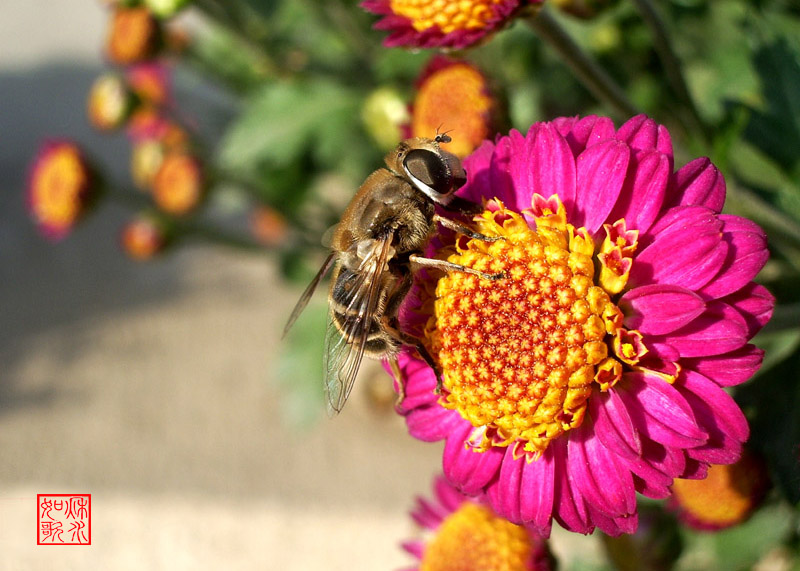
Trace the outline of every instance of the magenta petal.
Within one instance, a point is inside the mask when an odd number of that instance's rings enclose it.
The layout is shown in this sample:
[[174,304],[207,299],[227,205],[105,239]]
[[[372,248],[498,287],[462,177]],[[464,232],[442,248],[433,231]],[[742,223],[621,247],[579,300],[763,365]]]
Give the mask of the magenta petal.
[[576,226],[585,226],[590,233],[595,233],[607,220],[616,203],[626,176],[631,151],[625,144],[615,140],[608,140],[586,149],[576,160],[577,172],[577,192],[574,222]]
[[445,409],[439,405],[432,405],[414,408],[405,415],[406,425],[411,436],[425,442],[435,442],[444,439],[454,431],[459,428],[466,422],[456,411]]
[[657,151],[652,151],[632,156],[627,177],[617,203],[609,217],[609,221],[615,221],[624,217],[629,230],[637,229],[642,233],[646,233],[660,212],[671,173],[671,166],[667,156]]
[[553,449],[556,468],[554,474],[555,478],[554,499],[554,517],[562,527],[570,531],[587,534],[591,532],[594,526],[589,523],[583,499],[577,490],[572,486],[568,473],[566,439],[561,439],[554,442],[549,446]]
[[709,434],[709,441],[702,446],[686,451],[691,458],[715,464],[728,464],[737,460],[741,454],[742,443],[749,437],[749,428],[743,413],[732,397],[716,384],[699,374],[691,371],[687,371],[678,382],[687,401],[692,408],[699,423]]
[[736,386],[750,379],[760,367],[763,360],[764,351],[749,343],[739,349],[722,355],[697,358],[681,359],[684,369],[696,371],[723,387]]
[[687,212],[687,220],[683,223],[675,221],[656,235],[651,243],[635,257],[630,276],[630,285],[643,285],[654,283],[678,285],[692,290],[696,290],[709,282],[716,275],[726,259],[728,246],[722,239],[719,222],[709,210],[702,216],[697,216],[697,211]]
[[529,462],[524,462],[521,488],[520,493],[520,511],[523,521],[532,523],[543,537],[549,537],[552,520],[555,481],[554,474],[554,464],[552,452],[548,448],[539,459]]
[[719,219],[723,222],[723,238],[729,245],[728,255],[717,276],[700,291],[711,298],[719,298],[736,291],[752,280],[763,267],[769,257],[767,246],[766,235],[760,227],[752,221],[736,216],[720,215]]
[[626,143],[634,150],[647,152],[656,151],[664,155],[672,172],[672,158],[673,150],[670,136],[666,128],[645,115],[639,115],[630,119],[620,127],[616,134],[617,139]]
[[720,212],[725,201],[726,189],[724,177],[708,158],[702,157],[690,162],[675,173],[674,179],[675,187],[674,204],[681,205],[700,205],[711,209],[716,212]]
[[474,428],[464,421],[464,426],[452,431],[446,442],[443,457],[443,471],[448,480],[463,493],[469,495],[477,495],[497,473],[503,458],[505,450],[494,447],[484,452],[478,452],[466,447],[465,443]]
[[490,166],[492,157],[494,153],[494,144],[490,141],[484,141],[478,148],[465,158],[462,164],[467,175],[467,182],[458,193],[458,195],[480,204],[484,198],[493,198],[485,196],[487,188],[490,188]]
[[613,537],[617,537],[623,534],[631,534],[635,532],[638,526],[638,513],[628,514],[616,517],[610,517],[602,513],[595,511],[591,511],[590,519],[605,534]]
[[661,379],[644,373],[629,373],[624,376],[630,387],[619,392],[638,430],[653,440],[669,447],[683,448],[703,445],[709,436],[697,424],[690,406],[679,392],[673,386]]
[[[421,560],[425,549],[424,542],[420,540],[414,540],[412,541],[405,541],[401,543],[402,549],[411,555]],[[417,568],[409,568],[409,571],[419,569]]]
[[521,513],[520,500],[523,466],[525,462],[524,458],[514,459],[514,446],[508,446],[502,462],[497,480],[489,485],[486,490],[486,495],[492,507],[496,514],[518,525],[523,523]]
[[715,300],[708,303],[705,312],[689,324],[665,336],[664,341],[679,351],[682,357],[694,357],[710,355],[718,355],[741,348],[747,341],[748,328],[745,320],[740,313],[730,306],[720,301]]
[[704,311],[706,305],[699,296],[690,290],[679,286],[666,284],[662,285],[653,284],[632,289],[625,293],[621,300],[620,305],[626,315],[625,324],[629,329],[637,329],[643,333],[656,335],[669,333],[687,324]]
[[412,518],[419,526],[431,529],[436,529],[450,512],[439,506],[433,504],[424,498],[418,497],[416,507],[412,513]]
[[492,194],[491,198],[497,198],[504,202],[506,206],[513,210],[519,211],[530,206],[530,199],[526,205],[523,197],[518,197],[514,188],[510,168],[512,157],[517,151],[510,137],[503,137],[496,142],[490,166],[488,186],[484,188],[484,194],[488,188]]
[[574,211],[576,196],[576,169],[574,156],[567,143],[553,125],[547,123],[539,125],[538,129],[529,131],[529,156],[518,172],[512,172],[512,176],[526,181],[530,191],[529,198],[535,193],[547,198],[554,194],[558,194],[566,208],[567,213]]
[[752,282],[738,291],[724,298],[724,302],[735,308],[744,318],[748,328],[747,339],[752,338],[771,319],[775,304],[775,298],[764,286]]
[[559,123],[554,121],[556,127],[570,146],[575,156],[577,156],[588,148],[613,137],[615,132],[614,124],[608,117],[588,116],[575,121]]
[[444,509],[447,514],[451,513],[457,509],[467,499],[464,495],[458,491],[448,482],[446,478],[442,476],[438,476],[435,480],[434,485],[434,493],[437,500]]
[[588,423],[584,423],[568,441],[568,468],[573,482],[580,491],[589,506],[612,517],[633,513],[636,507],[632,476],[617,459],[617,455],[608,450],[596,436],[596,432],[588,427]]
[[627,467],[634,475],[634,483],[636,491],[648,497],[656,499],[663,499],[671,496],[671,487],[674,477],[663,473],[662,471],[656,468],[647,460],[641,458],[633,462],[627,461]]
[[606,447],[625,459],[633,460],[641,456],[641,444],[639,435],[630,417],[624,404],[615,390],[611,390],[607,392],[594,395],[589,400],[590,414],[594,422],[594,429],[600,440]]
[[707,462],[698,461],[692,458],[687,458],[685,471],[678,477],[685,479],[697,479],[695,480],[705,479],[707,476],[709,465]]

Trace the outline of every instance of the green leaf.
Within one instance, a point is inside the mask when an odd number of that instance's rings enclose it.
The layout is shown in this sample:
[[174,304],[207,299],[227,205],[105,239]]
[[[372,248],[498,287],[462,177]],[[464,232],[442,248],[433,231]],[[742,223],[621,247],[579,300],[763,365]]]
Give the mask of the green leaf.
[[780,39],[771,45],[761,48],[754,56],[753,60],[761,81],[763,90],[764,104],[761,109],[754,109],[745,133],[747,139],[791,173],[800,163],[800,86],[800,53],[784,39]]
[[357,99],[346,88],[324,79],[272,83],[266,85],[251,97],[241,114],[227,132],[219,151],[219,162],[225,168],[252,171],[256,165],[265,164],[277,166],[285,166],[299,156],[313,142],[316,134],[331,113],[340,113],[347,109],[355,111]]

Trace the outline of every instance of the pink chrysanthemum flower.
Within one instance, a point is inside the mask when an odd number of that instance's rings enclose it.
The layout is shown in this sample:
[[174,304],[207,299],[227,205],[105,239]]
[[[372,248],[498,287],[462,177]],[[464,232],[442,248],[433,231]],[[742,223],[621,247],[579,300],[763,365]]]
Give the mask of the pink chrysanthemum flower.
[[365,0],[360,4],[365,10],[384,17],[375,25],[376,29],[388,31],[390,35],[383,41],[386,47],[438,48],[462,49],[477,43],[508,24],[522,7],[532,4],[539,4],[542,0]]
[[68,140],[56,139],[45,142],[38,151],[29,172],[26,195],[27,208],[38,229],[45,238],[54,241],[59,241],[66,237],[85,214],[97,197],[100,187],[98,179],[80,147],[75,142]]
[[555,566],[545,539],[524,527],[516,525],[496,515],[484,501],[466,496],[458,491],[442,477],[437,477],[433,485],[433,501],[418,497],[416,507],[411,514],[413,519],[425,531],[422,538],[405,542],[403,548],[421,563],[407,571],[440,571],[459,570],[492,571],[509,570],[532,571],[551,571]]
[[411,435],[426,441],[446,440],[443,465],[446,477],[465,494],[485,493],[494,512],[548,537],[553,519],[569,530],[590,534],[596,527],[611,535],[634,532],[638,524],[635,491],[652,498],[667,498],[674,478],[703,479],[710,464],[735,463],[750,432],[745,417],[725,388],[746,381],[759,368],[763,353],[748,342],[771,316],[775,298],[753,280],[768,258],[765,235],[754,222],[720,213],[725,197],[725,179],[707,158],[695,159],[674,173],[672,145],[667,129],[640,115],[616,130],[609,118],[563,118],[533,125],[526,135],[516,132],[484,144],[463,162],[469,178],[461,194],[470,199],[487,201],[487,210],[474,221],[479,233],[505,238],[494,242],[459,239],[449,260],[485,271],[506,273],[504,279],[489,281],[455,271],[433,284],[421,280],[416,287],[418,303],[408,302],[402,316],[405,328],[422,334],[442,369],[443,395],[435,394],[435,373],[414,355],[401,355],[406,394],[403,409]]

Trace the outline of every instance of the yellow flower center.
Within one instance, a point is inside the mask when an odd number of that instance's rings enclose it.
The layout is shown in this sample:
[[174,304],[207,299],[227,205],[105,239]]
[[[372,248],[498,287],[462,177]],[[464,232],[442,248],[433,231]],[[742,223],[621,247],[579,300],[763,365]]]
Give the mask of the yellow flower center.
[[455,31],[485,28],[494,13],[493,5],[500,4],[503,0],[391,0],[391,8],[394,13],[409,19],[416,31],[420,32],[433,28],[437,28],[445,34]]
[[[524,451],[536,457],[544,451],[552,440],[581,424],[595,382],[600,390],[607,390],[621,378],[624,363],[634,367],[647,352],[639,333],[622,328],[623,314],[611,298],[624,287],[638,234],[624,230],[624,221],[605,226],[606,238],[595,255],[595,244],[586,230],[567,223],[565,209],[556,195],[547,200],[537,195],[527,214],[537,222],[533,230],[521,215],[507,210],[500,203],[497,211],[486,211],[477,221],[478,233],[504,238],[494,242],[471,239],[447,259],[452,262],[490,273],[503,272],[506,277],[492,281],[461,272],[452,272],[437,282],[434,322],[428,324],[428,337],[440,363],[446,395],[443,406],[456,410],[478,429],[473,445],[479,450],[521,442]],[[603,263],[604,258],[613,259],[613,264]]]
[[485,139],[490,137],[490,124],[493,101],[489,93],[486,80],[478,70],[466,63],[454,63],[432,74],[421,86],[414,102],[412,129],[414,136],[427,136],[441,128],[443,131],[454,130],[457,134],[451,142],[441,146],[459,157],[467,156]]
[[87,186],[89,176],[78,151],[75,147],[66,145],[53,150],[37,167],[32,180],[32,209],[38,221],[49,226],[60,228],[66,228],[72,225],[81,213],[83,194]]
[[535,539],[523,528],[495,515],[488,508],[466,501],[460,508],[446,518],[437,530],[435,536],[426,547],[419,571],[512,571],[529,568],[536,549]]

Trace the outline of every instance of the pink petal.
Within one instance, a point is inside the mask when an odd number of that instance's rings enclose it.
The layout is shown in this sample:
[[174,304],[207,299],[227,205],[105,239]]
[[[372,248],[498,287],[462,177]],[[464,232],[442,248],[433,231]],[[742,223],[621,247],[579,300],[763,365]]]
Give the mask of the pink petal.
[[474,428],[466,422],[462,426],[452,431],[446,441],[443,456],[443,471],[448,480],[466,495],[476,495],[482,492],[484,488],[497,473],[500,467],[505,451],[504,449],[494,447],[484,452],[478,452],[466,447],[465,443]]
[[576,157],[586,149],[614,136],[615,130],[613,123],[608,117],[588,116],[571,122],[554,122],[556,127],[570,146]]
[[517,178],[525,181],[529,199],[535,193],[547,198],[554,194],[558,194],[565,206],[568,213],[572,212],[575,206],[576,194],[576,168],[574,156],[566,141],[551,124],[539,124],[539,129],[529,131],[528,138],[529,151],[526,162],[518,171],[512,174]]
[[461,427],[465,422],[456,411],[445,409],[439,405],[434,405],[415,408],[404,416],[409,433],[414,437],[425,442],[435,442],[446,438],[452,431]]
[[674,180],[674,186],[675,190],[670,204],[683,205],[697,205],[704,206],[716,212],[720,212],[725,201],[726,189],[724,177],[708,158],[702,157],[690,162],[675,173]]
[[588,423],[584,423],[574,434],[570,434],[568,445],[568,467],[573,484],[578,488],[589,506],[612,517],[633,513],[636,508],[634,488],[631,474],[617,460],[618,456],[606,449],[597,437],[596,432],[588,427]]
[[509,137],[502,137],[496,143],[489,170],[489,176],[488,185],[483,189],[485,194],[487,189],[491,191],[492,196],[488,198],[497,198],[504,202],[507,207],[514,210],[519,211],[529,206],[529,204],[524,204],[524,200],[518,199],[513,186],[513,182],[510,170],[510,165],[512,157],[517,151]]
[[760,367],[763,360],[764,351],[751,344],[748,344],[738,349],[721,355],[696,358],[682,359],[681,363],[685,369],[695,371],[714,381],[718,385],[725,387],[736,386],[750,379]]
[[[419,540],[415,540],[413,541],[406,541],[401,543],[402,549],[413,556],[421,560],[422,559],[425,547],[424,546],[424,542]],[[419,568],[411,568],[407,571],[417,570]]]
[[652,119],[644,115],[639,115],[630,119],[620,127],[616,134],[617,139],[626,143],[633,149],[641,151],[650,151],[657,150],[671,156],[672,152],[671,140],[667,131],[663,126],[659,125]]
[[568,473],[566,439],[560,439],[550,444],[553,449],[556,466],[554,474],[555,478],[554,499],[554,517],[562,527],[570,531],[587,534],[591,532],[594,526],[589,523],[583,498],[571,483]]
[[775,304],[775,298],[764,286],[752,282],[738,291],[724,298],[724,302],[735,308],[744,318],[748,328],[747,339],[751,338],[763,328],[772,316]]
[[456,509],[466,500],[465,496],[454,488],[447,480],[444,476],[436,476],[433,488],[436,499],[445,510],[450,513]]
[[702,288],[701,293],[713,298],[719,298],[736,291],[751,281],[763,267],[769,257],[769,252],[767,248],[766,235],[760,227],[752,221],[736,216],[720,215],[719,219],[723,222],[723,238],[729,245],[728,253],[725,261],[715,278]]
[[625,180],[630,154],[629,148],[623,143],[613,140],[608,140],[591,147],[579,155],[576,161],[577,171],[577,192],[574,222],[577,226],[585,226],[590,233],[595,233],[608,218],[615,205]]
[[508,446],[501,465],[498,479],[487,487],[486,494],[491,506],[496,514],[518,525],[523,523],[520,508],[520,487],[523,481],[522,477],[524,458],[514,459],[514,446]]
[[609,217],[609,221],[615,221],[621,218],[625,218],[628,230],[637,229],[642,233],[646,233],[660,212],[671,173],[671,167],[667,156],[657,151],[649,151],[644,153],[639,153],[632,157],[628,173],[617,203]]
[[707,476],[709,465],[707,462],[701,462],[692,458],[687,458],[686,463],[686,467],[683,473],[679,475],[680,478],[685,479],[697,479],[695,480],[705,479]]
[[419,525],[428,529],[436,529],[449,514],[449,512],[441,507],[433,504],[423,498],[417,498],[417,504],[416,508],[412,513],[412,519]]
[[709,441],[701,446],[687,451],[690,457],[706,462],[718,464],[727,464],[735,461],[740,457],[742,445],[749,437],[749,428],[743,413],[732,397],[716,384],[699,374],[692,371],[686,371],[678,382],[683,395],[692,408],[699,423],[709,434]]
[[638,526],[638,513],[626,514],[622,516],[615,517],[611,517],[590,508],[590,519],[605,534],[613,537],[617,537],[623,534],[631,534],[635,532]]
[[706,284],[716,275],[726,259],[728,249],[728,245],[722,241],[721,224],[709,210],[687,210],[677,213],[686,215],[684,220],[677,218],[674,211],[657,225],[662,227],[651,243],[635,257],[629,280],[632,285],[645,285],[653,283],[678,285],[692,290],[696,290]]
[[718,355],[738,349],[746,344],[748,330],[746,322],[739,312],[727,304],[715,300],[708,303],[705,312],[689,324],[661,338],[655,337],[656,342],[662,340],[678,350],[682,357],[694,357],[710,355]]
[[554,474],[555,464],[552,451],[547,449],[538,460],[523,463],[523,479],[520,491],[520,511],[523,521],[532,523],[540,534],[544,537],[549,537],[552,520],[555,481]]
[[665,284],[661,285],[652,284],[631,289],[622,296],[620,306],[626,315],[625,322],[626,327],[638,330],[645,334],[652,334],[656,335],[669,333],[687,324],[704,311],[706,305],[699,296],[690,290],[679,286]]
[[492,157],[494,153],[494,144],[490,141],[484,141],[481,145],[468,156],[462,163],[467,175],[467,182],[458,193],[458,195],[477,203],[481,203],[485,193],[490,187],[490,179],[489,170]]
[[615,390],[611,390],[607,392],[593,395],[589,400],[590,413],[594,423],[594,429],[604,446],[618,455],[629,460],[636,460],[641,454],[641,444],[639,435],[623,403]]
[[707,440],[708,434],[698,426],[691,408],[684,398],[673,386],[659,378],[642,373],[628,373],[624,376],[629,387],[619,392],[637,429],[649,438],[666,446],[680,448],[701,446]]

